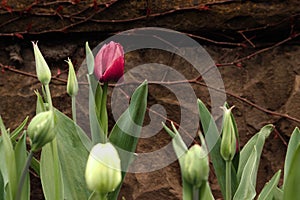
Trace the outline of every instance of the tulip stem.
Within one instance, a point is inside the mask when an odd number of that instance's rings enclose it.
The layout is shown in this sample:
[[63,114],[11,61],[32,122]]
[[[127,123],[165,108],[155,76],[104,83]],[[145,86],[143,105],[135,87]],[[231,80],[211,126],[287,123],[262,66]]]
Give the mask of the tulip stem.
[[31,161],[33,157],[33,151],[30,151],[28,156],[27,159],[26,163],[22,172],[22,173],[19,183],[17,192],[16,196],[16,200],[20,200],[21,198],[22,191],[25,179],[28,172],[29,167],[31,163]]
[[[183,196],[183,200],[193,200],[193,185],[189,184],[182,176],[182,182]],[[182,174],[182,169],[181,172]]]
[[231,200],[231,196],[232,198],[231,193],[231,160],[227,161],[226,162],[226,200]]
[[100,194],[99,196],[99,200],[107,200],[107,194]]
[[193,200],[195,199],[199,199],[199,192],[200,188],[195,186],[193,186]]
[[107,95],[108,83],[104,83],[103,88],[103,90],[101,102],[101,112],[100,116],[101,120],[101,124],[103,129],[103,131],[106,137],[107,137],[108,131],[108,124],[107,107]]
[[76,99],[75,95],[71,97],[72,105],[72,117],[75,124],[76,122]]
[[94,191],[90,196],[88,200],[107,200],[108,198],[107,199],[107,194],[104,194],[98,193]]
[[49,105],[49,110],[52,110],[53,108],[51,95],[49,85],[48,83],[46,86],[45,84],[46,97],[47,95],[46,99],[47,97],[47,101]]

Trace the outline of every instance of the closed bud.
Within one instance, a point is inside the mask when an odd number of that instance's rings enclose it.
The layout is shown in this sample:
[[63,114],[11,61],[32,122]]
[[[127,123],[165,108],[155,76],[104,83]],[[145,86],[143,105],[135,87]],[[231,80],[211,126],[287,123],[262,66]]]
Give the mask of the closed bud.
[[101,82],[117,81],[123,76],[124,72],[124,51],[122,45],[118,43],[112,41],[109,43],[104,45],[97,54],[95,58],[94,65],[94,72],[97,79]]
[[233,158],[236,152],[236,136],[233,120],[231,116],[231,111],[233,107],[229,109],[225,108],[227,107],[222,107],[224,111],[223,118],[222,136],[220,149],[220,153],[224,160],[227,161],[231,161]]
[[68,58],[69,59],[65,62],[67,62],[69,66],[69,70],[67,86],[67,93],[71,96],[76,96],[78,92],[78,84],[74,68],[72,63],[70,59]]
[[32,151],[34,151],[38,150],[43,147],[47,143],[52,141],[55,137],[55,131],[53,131],[54,125],[54,116],[53,111],[46,111],[38,114],[32,119],[28,127],[27,132],[28,135],[31,141],[31,147]]
[[50,83],[51,77],[51,72],[49,68],[47,63],[46,62],[37,45],[37,43],[31,42],[33,43],[34,53],[35,60],[36,64],[36,71],[38,79],[43,85],[48,85]]
[[121,182],[122,177],[121,174],[121,162],[117,151],[114,146],[110,143],[103,144],[98,142],[92,149],[89,156],[86,167],[85,176],[86,182],[89,189],[103,195],[115,190]]
[[198,188],[200,188],[203,182],[208,181],[209,169],[208,154],[204,148],[197,144],[195,144],[189,149],[184,157],[184,162],[182,172],[183,178],[189,183]]

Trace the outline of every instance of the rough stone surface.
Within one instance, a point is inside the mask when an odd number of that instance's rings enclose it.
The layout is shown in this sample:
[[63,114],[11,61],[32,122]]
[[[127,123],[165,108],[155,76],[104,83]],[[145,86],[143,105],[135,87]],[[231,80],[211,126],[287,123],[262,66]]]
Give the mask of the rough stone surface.
[[[60,4],[46,5],[35,5],[20,17],[20,12],[29,6],[28,1],[23,1],[7,1],[14,11],[10,13],[2,6],[0,10],[0,34],[22,33],[25,37],[25,41],[14,38],[0,38],[0,63],[4,65],[13,65],[10,54],[12,49],[8,47],[17,45],[20,49],[19,55],[23,62],[16,67],[22,72],[35,74],[35,65],[30,41],[39,40],[39,45],[54,75],[65,80],[67,63],[63,61],[70,57],[78,71],[85,56],[84,44],[87,40],[92,48],[97,45],[112,33],[139,27],[156,26],[194,33],[221,41],[246,43],[248,48],[216,44],[198,39],[216,63],[227,63],[248,55],[261,48],[269,46],[290,36],[291,24],[295,31],[299,31],[299,0],[285,1],[219,1],[149,1],[148,6],[145,1],[119,1],[106,9],[103,1],[98,1],[100,9],[105,9],[86,21],[81,21],[95,12],[92,1],[81,1],[77,4],[63,3],[59,14],[55,13]],[[233,65],[218,67],[224,82],[229,105],[235,105],[233,112],[236,119],[242,145],[264,125],[270,123],[274,124],[278,133],[273,132],[267,140],[263,152],[258,175],[257,193],[278,169],[282,169],[286,148],[285,144],[297,123],[281,116],[270,115],[236,98],[236,96],[244,98],[266,109],[291,116],[300,119],[300,51],[299,40],[292,41],[237,63],[240,67]],[[3,69],[0,75],[0,114],[7,127],[14,129],[28,115],[31,119],[35,113],[35,98],[34,90],[41,89],[37,79],[33,77]],[[178,163],[174,161],[161,169],[146,173],[127,174],[119,200],[123,196],[128,200],[159,199],[181,199],[181,177]],[[136,72],[129,70],[146,63],[157,63],[166,65],[191,80],[199,76],[195,69],[183,59],[170,53],[157,50],[143,50],[131,52],[125,55],[126,62],[125,69],[134,79],[143,79],[142,75],[147,76],[156,67],[149,65],[148,69]],[[149,107],[161,109],[154,106],[158,104],[164,107],[167,118],[178,123],[184,118],[186,125],[198,124],[197,120],[181,115],[181,109],[197,116],[195,105],[180,105],[172,91],[161,85],[151,84],[149,88]],[[171,142],[170,136],[163,131],[160,123],[165,118],[158,118],[150,122],[153,113],[147,113],[145,125],[155,122],[157,130],[144,130],[138,144],[137,153],[144,153],[157,151]],[[51,86],[54,106],[69,116],[71,112],[70,98],[66,95],[66,86],[64,82],[53,80]],[[207,88],[203,85],[191,84],[197,96],[210,108],[211,104],[210,95]],[[157,167],[159,163],[164,162],[166,158],[171,159],[174,153],[170,151],[159,155],[150,160],[150,167]],[[253,47],[236,31],[262,27],[249,36],[257,46]],[[221,198],[221,193],[212,169],[209,180],[215,199]],[[39,180],[33,176],[32,199],[43,199]],[[81,113],[80,118],[85,119],[88,112],[85,106],[78,101],[78,109]],[[116,123],[113,114],[109,113],[109,129]],[[163,74],[157,74],[155,81],[166,80]],[[88,122],[82,120],[81,125],[88,131]],[[195,136],[196,132],[181,135],[187,138]],[[143,163],[137,163],[137,169],[148,167]],[[65,30],[64,27],[76,22],[81,22]],[[109,108],[114,107],[113,103],[108,99]],[[76,14],[75,18],[67,18],[71,14]],[[183,95],[186,91],[175,91]],[[121,112],[125,107],[118,107]],[[38,34],[50,32],[54,34]],[[109,88],[110,93],[115,89]],[[77,15],[77,11],[84,11]],[[65,15],[62,20],[61,15]]]
[[[242,30],[265,26],[269,27],[293,16],[295,21],[299,21],[297,15],[300,10],[300,2],[296,0],[284,1],[240,1],[230,0],[226,1],[220,0],[173,1],[165,0],[159,1],[153,0],[131,1],[127,0],[123,1],[112,1],[106,0],[94,1],[90,0],[86,1],[73,1],[62,3],[58,1],[51,3],[43,2],[35,3],[32,1],[23,0],[21,1],[8,1],[7,5],[3,4],[1,7],[0,25],[2,33],[17,33],[26,35],[28,33],[33,35],[50,32],[54,33],[65,32],[89,32],[96,31],[112,33],[138,27],[153,26],[169,28],[181,31],[208,33],[207,35],[218,37],[226,32],[227,36],[230,32],[237,30]],[[295,29],[300,28],[296,26]],[[278,27],[281,29],[285,27]]]
[[[219,68],[227,91],[243,97],[267,109],[285,114],[298,118],[300,111],[299,61],[300,49],[298,45],[281,46],[243,63],[243,67],[229,66]],[[26,115],[33,116],[35,111],[35,99],[34,90],[40,87],[36,79],[5,70],[5,72],[0,74],[0,113],[8,127],[14,128],[23,120]],[[157,171],[147,173],[127,174],[121,194],[128,199],[180,199],[181,193],[179,166],[177,162],[173,162],[169,165]],[[228,103],[237,107],[232,111],[236,117],[242,145],[265,124],[273,123],[283,138],[287,139],[295,126],[299,124],[281,117],[269,115],[238,100],[232,96],[228,96]],[[286,148],[276,134],[272,133],[266,143],[266,147],[263,152],[258,178],[258,192],[265,183],[278,169],[282,169]],[[150,85],[149,90],[149,105],[159,104],[164,107],[169,118],[179,123],[181,118],[179,105],[172,93],[163,87]],[[148,50],[148,52],[134,52],[126,54],[126,71],[142,63],[168,63],[170,59],[170,53]],[[140,139],[137,150],[138,153],[152,152],[158,150],[171,142],[169,135],[160,130],[151,137]],[[54,105],[70,116],[70,99],[66,94],[64,84],[54,80],[51,86],[52,93],[54,101]],[[216,62],[224,62],[233,58],[235,53],[241,49],[228,49],[215,46],[203,46]],[[35,73],[32,51],[29,43],[23,42],[21,46],[21,52],[24,59],[24,65],[19,69],[26,72]],[[190,65],[175,57],[172,62],[171,66],[190,79],[198,75],[191,72]],[[74,41],[76,48],[67,52],[75,54],[64,56],[69,56],[81,62],[84,50],[84,41],[78,40]],[[209,105],[210,103],[209,96],[205,87],[197,85],[193,85],[196,95]],[[214,173],[210,172],[210,178],[211,188],[216,198],[221,197]],[[66,68],[65,58],[61,57],[59,61],[55,61],[56,65],[49,64],[54,75],[57,71],[57,67]],[[1,63],[9,63],[9,57],[3,46],[0,47]],[[152,162],[153,167],[158,163],[163,161],[164,157],[156,157]],[[58,47],[48,48],[48,51],[57,51]],[[48,45],[46,41],[40,41],[40,44]],[[110,123],[110,127],[114,124],[114,119]],[[66,78],[64,73],[59,77]],[[191,113],[196,111],[190,109]],[[151,119],[146,115],[147,120]],[[80,64],[76,64],[77,69]]]

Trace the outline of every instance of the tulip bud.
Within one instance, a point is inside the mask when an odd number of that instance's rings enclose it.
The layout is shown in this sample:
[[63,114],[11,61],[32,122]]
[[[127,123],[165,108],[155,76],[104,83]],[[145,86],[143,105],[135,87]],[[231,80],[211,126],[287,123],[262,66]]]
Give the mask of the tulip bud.
[[50,83],[51,77],[51,72],[46,62],[37,45],[37,43],[31,42],[33,43],[34,53],[36,65],[36,70],[37,76],[40,82],[44,85],[48,85]]
[[41,148],[46,144],[54,139],[56,134],[53,130],[54,126],[54,116],[53,111],[46,111],[38,114],[33,118],[28,126],[27,132],[29,137],[31,141],[31,145],[32,151],[35,151],[40,149]]
[[88,42],[86,42],[86,60],[88,71],[88,73],[89,75],[93,74],[94,70],[94,57],[92,52],[89,46]]
[[123,47],[118,43],[112,41],[108,44],[105,44],[96,55],[94,65],[94,72],[97,79],[102,82],[117,81],[123,76],[124,72],[124,54]]
[[98,193],[102,194],[106,194],[115,190],[121,182],[122,177],[121,174],[121,162],[117,151],[114,146],[110,143],[103,144],[98,142],[92,149],[89,156],[86,167],[85,176],[86,182],[89,189]]
[[208,180],[209,170],[208,154],[207,153],[204,149],[204,148],[197,144],[196,144],[189,149],[184,157],[184,162],[182,172],[183,178],[189,183],[196,187],[200,188],[203,182]]
[[223,119],[222,136],[220,150],[221,155],[225,161],[231,161],[233,158],[236,152],[236,135],[234,125],[231,116],[231,111],[233,107],[229,109],[225,108],[227,107],[222,107],[224,110]]
[[67,62],[69,66],[69,70],[67,86],[67,93],[71,96],[76,96],[78,92],[78,84],[74,68],[72,63],[70,59],[68,57],[68,61],[65,62]]

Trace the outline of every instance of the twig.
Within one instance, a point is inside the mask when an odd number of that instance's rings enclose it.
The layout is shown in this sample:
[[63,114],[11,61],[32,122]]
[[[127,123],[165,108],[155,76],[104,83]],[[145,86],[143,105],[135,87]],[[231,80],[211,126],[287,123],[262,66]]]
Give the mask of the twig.
[[264,26],[252,28],[250,28],[243,30],[238,31],[242,33],[251,32],[256,32],[262,30],[264,30],[268,28],[275,27],[281,24],[286,22],[287,21],[291,19],[289,18],[294,18],[300,16],[300,14],[296,14],[292,15],[287,18],[285,18],[278,22],[272,24],[268,24]]
[[[300,36],[300,33],[296,33],[292,32],[292,34],[287,38],[281,41],[270,46],[256,51],[252,53],[247,56],[240,58],[228,63],[224,63],[216,64],[217,67],[232,65],[237,65],[243,61],[248,60],[259,54],[263,53],[281,45],[294,39]],[[300,123],[300,119],[290,116],[290,115],[268,110],[253,102],[245,98],[239,96],[229,91],[225,91],[226,95],[232,96],[236,99],[270,115],[282,117],[292,121]],[[201,82],[202,76],[200,75],[193,79],[189,80],[167,81],[168,82],[158,81],[149,81],[149,84],[153,84],[170,85],[188,83],[197,84],[214,90],[218,92],[225,92],[219,89],[208,86],[205,83]],[[9,70],[9,71],[34,78],[38,77],[34,74],[26,72],[16,69],[12,66],[2,65],[4,64],[0,63],[0,67],[4,70]],[[244,43],[238,43],[220,42],[209,39],[191,34],[187,33],[187,35],[193,37],[207,41],[216,44],[221,45],[244,46]],[[90,15],[89,17],[84,19],[84,21],[80,21],[63,28],[69,28],[76,25],[80,24],[88,20],[94,16],[96,12]],[[149,112],[152,112],[157,115],[164,118],[166,121],[171,122],[171,120],[154,111],[149,108],[147,108]],[[62,79],[55,75],[52,79],[66,84],[68,80]],[[6,35],[7,36],[15,36],[17,33],[0,33],[0,36]],[[124,84],[110,84],[109,87],[118,87]],[[244,38],[253,46],[256,46],[245,36]],[[37,33],[29,33],[32,34],[37,34],[49,32],[50,31],[44,31]],[[190,137],[192,137],[184,130],[182,131]],[[281,138],[282,142],[286,145],[286,143],[282,137]],[[136,79],[135,83],[142,82]],[[241,31],[242,36],[243,34],[246,31]],[[88,84],[83,82],[78,83],[81,84]],[[177,127],[180,125],[174,122]],[[279,138],[282,135],[278,134]],[[51,31],[57,31],[56,29]],[[130,84],[129,82],[125,84]]]
[[[2,65],[4,64],[0,63],[0,67],[5,70],[6,70],[19,74],[30,77],[35,78],[37,79],[37,75],[27,72],[16,69],[12,66]],[[63,83],[67,84],[67,80],[65,79],[59,78],[55,75],[51,77],[51,79],[59,81]]]
[[248,47],[245,44],[241,43],[224,42],[220,41],[216,41],[211,39],[196,35],[188,33],[186,33],[182,32],[188,36],[193,37],[191,38],[196,38],[207,42],[219,45],[233,46],[242,47]]
[[[235,65],[241,62],[249,59],[257,55],[270,50],[283,44],[296,38],[300,35],[300,33],[297,33],[277,43],[272,46],[259,50],[249,55],[231,62],[227,63],[215,64],[219,67],[222,66]],[[287,115],[289,114],[284,114],[268,110],[252,102],[247,99],[234,94],[226,90],[226,94],[231,96],[241,101],[250,105],[255,108],[271,115],[283,117],[290,120],[300,123],[300,119]],[[201,85],[207,87],[205,83],[200,82],[201,78],[201,76],[196,77],[196,78],[189,80],[176,81],[162,82],[157,81],[149,82],[149,84],[166,84],[164,85],[172,84],[193,83]],[[0,63],[0,67],[7,70],[17,73],[35,78],[37,78],[36,75],[16,69],[10,66],[6,66]],[[55,76],[54,75],[53,79],[67,84],[67,80],[59,78]],[[110,84],[109,86],[114,87],[119,86],[114,84]],[[214,88],[210,88],[220,92],[224,92]],[[78,83],[81,84],[88,84],[86,83]]]
[[[87,17],[76,18],[81,19],[79,21],[75,22],[57,29],[47,30],[32,32],[26,31],[22,31],[15,33],[0,33],[0,36],[8,36],[13,37],[17,35],[15,34],[23,35],[27,34],[28,35],[39,35],[47,33],[54,33],[61,32],[65,32],[69,29],[91,20],[94,16],[100,12],[102,12],[107,9],[119,1],[110,1],[109,3],[105,4],[105,7],[94,12],[88,16]],[[58,15],[57,11],[52,13],[44,13],[45,15],[50,16]],[[66,16],[59,14],[59,17],[63,18],[66,17]],[[76,17],[72,17],[72,15],[68,15],[69,18],[75,19]],[[33,13],[36,15],[43,15],[40,13]],[[34,5],[36,5],[35,3]]]
[[261,49],[249,55],[236,60],[232,62],[227,63],[223,63],[217,64],[215,65],[219,67],[221,66],[224,66],[235,65],[243,61],[248,60],[253,57],[257,55],[270,50],[283,44],[296,38],[300,36],[300,33],[294,33],[296,34],[292,35],[285,39],[269,47]]
[[20,17],[16,17],[11,19],[10,19],[6,21],[1,24],[0,23],[0,27],[2,27],[8,24],[16,21],[20,19]]
[[[227,96],[228,95],[233,97],[255,108],[266,113],[271,115],[276,116],[282,117],[290,120],[296,122],[300,123],[300,119],[293,117],[287,114],[283,114],[278,112],[272,111],[269,110],[262,107],[257,104],[254,103],[247,99],[234,94],[234,93],[228,91],[228,90],[225,92]],[[223,94],[223,90],[222,90],[208,86],[204,83],[197,81],[195,81],[193,82],[199,85],[207,87],[214,90],[218,92],[222,92]]]
[[248,38],[247,38],[243,32],[242,31],[238,31],[247,42],[254,48],[255,48],[255,46],[253,42]]
[[274,131],[277,137],[278,136],[279,137],[283,144],[287,147],[289,145],[287,143],[282,136],[279,131],[275,128]]

